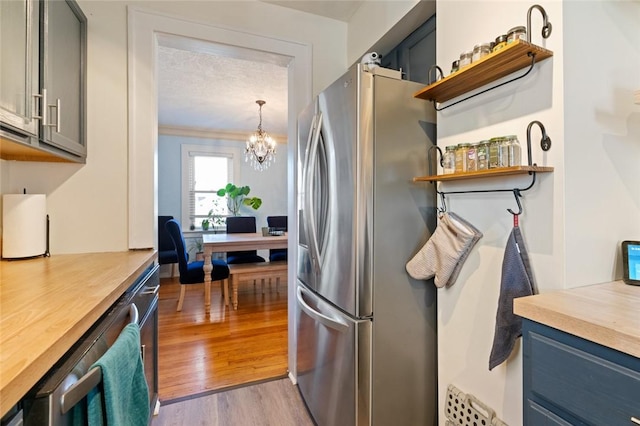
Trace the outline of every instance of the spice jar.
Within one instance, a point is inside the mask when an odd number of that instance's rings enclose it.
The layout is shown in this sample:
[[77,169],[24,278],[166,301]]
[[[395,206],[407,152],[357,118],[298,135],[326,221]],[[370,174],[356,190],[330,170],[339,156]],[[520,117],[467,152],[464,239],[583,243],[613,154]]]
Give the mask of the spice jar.
[[501,35],[496,38],[495,41],[494,45],[492,49],[492,53],[498,51],[507,45],[507,35],[505,34],[506,35]]
[[489,141],[484,140],[479,142],[476,149],[477,165],[477,170],[484,170],[488,169],[489,144]]
[[477,143],[473,143],[475,144],[470,144],[470,145],[467,151],[467,170],[465,170],[469,172],[478,170],[477,169]]
[[462,143],[457,145],[455,152],[455,173],[462,173],[467,171],[467,155],[470,144],[468,143]]
[[516,135],[510,135],[506,137],[509,142],[509,166],[521,166],[521,147],[518,139]]
[[473,52],[472,51],[468,51],[460,54],[459,65],[459,69],[461,69],[471,64]]
[[445,148],[445,152],[443,156],[443,174],[453,174],[455,171],[456,158],[455,155],[456,145],[450,145]]
[[459,60],[456,60],[452,62],[451,75],[459,70]]
[[505,167],[509,167],[509,157],[510,153],[509,152],[510,140],[506,137],[501,137],[498,147],[498,167],[500,168]]
[[489,148],[488,153],[489,151],[488,162],[488,168],[491,169],[499,167],[499,146],[502,139],[498,137],[494,137],[489,140]]
[[479,60],[483,57],[486,56],[491,53],[491,48],[489,43],[483,43],[481,44],[475,45],[473,50],[472,57],[472,62],[475,62]]
[[526,41],[526,27],[522,26],[516,26],[508,31],[507,36],[507,44],[511,43],[517,40],[522,40]]

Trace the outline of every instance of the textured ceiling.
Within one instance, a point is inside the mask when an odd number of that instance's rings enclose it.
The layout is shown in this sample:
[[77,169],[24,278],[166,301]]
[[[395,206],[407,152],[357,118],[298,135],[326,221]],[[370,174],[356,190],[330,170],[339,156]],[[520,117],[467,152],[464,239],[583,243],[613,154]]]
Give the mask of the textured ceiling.
[[160,126],[179,127],[217,131],[228,131],[249,132],[255,130],[258,124],[258,105],[254,102],[259,99],[267,101],[263,108],[263,129],[270,133],[287,134],[287,68],[274,64],[222,56],[207,52],[189,51],[171,47],[160,46],[158,50],[158,73],[159,91],[158,120]]
[[[160,127],[175,127],[201,131],[246,133],[254,131],[258,124],[258,105],[254,102],[259,99],[267,101],[263,108],[263,129],[272,134],[287,135],[287,58],[230,46],[224,46],[192,39],[168,35],[160,35],[157,60],[158,68],[158,121]],[[263,0],[265,2],[347,22],[363,1]]]

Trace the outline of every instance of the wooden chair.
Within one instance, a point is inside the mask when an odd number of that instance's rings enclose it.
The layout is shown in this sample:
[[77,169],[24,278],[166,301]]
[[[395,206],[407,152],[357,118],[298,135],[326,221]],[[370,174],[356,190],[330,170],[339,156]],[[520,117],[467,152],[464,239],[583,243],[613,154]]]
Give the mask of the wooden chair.
[[[189,262],[185,246],[184,238],[178,222],[174,219],[167,221],[165,226],[173,241],[178,255],[179,279],[181,286],[180,294],[177,307],[177,311],[181,311],[183,304],[187,285],[194,284],[204,283],[204,261],[199,261]],[[228,265],[223,260],[212,260],[213,269],[211,273],[211,281],[221,281],[221,288],[225,303],[228,307],[229,301],[228,279],[230,274]],[[208,283],[205,287],[205,306],[208,310],[210,303],[210,286]]]

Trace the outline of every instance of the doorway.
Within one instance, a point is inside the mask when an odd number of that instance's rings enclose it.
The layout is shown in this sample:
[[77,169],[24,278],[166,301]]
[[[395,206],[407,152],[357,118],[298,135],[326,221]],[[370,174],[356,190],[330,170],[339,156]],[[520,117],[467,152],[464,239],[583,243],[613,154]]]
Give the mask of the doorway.
[[[250,163],[243,161],[246,137],[257,123],[252,96],[267,100],[269,131],[281,148],[286,148],[287,57],[231,46],[226,46],[162,33],[158,37],[157,68],[158,84],[158,188],[156,196],[159,216],[174,216],[181,224],[190,261],[197,260],[197,248],[203,231],[200,225],[201,217],[192,217],[190,213],[197,214],[199,205],[206,211],[213,208],[216,197],[202,192],[200,197],[190,195],[195,182],[203,190],[215,191],[230,182],[251,188],[250,196],[261,196],[263,204],[259,210],[243,207],[242,214],[255,216],[258,226],[266,226],[266,216],[286,214],[287,196],[286,149],[278,150],[281,158],[263,172],[253,170]],[[159,308],[159,397],[163,404],[173,401],[270,379],[287,377],[287,304],[285,287],[268,286],[265,290],[250,283],[242,283],[239,292],[241,302],[237,311],[225,307],[220,286],[215,281],[211,299],[211,311],[207,316],[203,309],[203,285],[188,286],[184,304],[180,312],[175,311],[180,287],[177,277],[162,277],[161,282]],[[192,171],[194,158],[217,158],[219,173],[200,176]]]
[[[158,216],[156,186],[157,131],[158,127],[156,109],[157,93],[155,61],[159,34],[172,34],[222,44],[278,54],[290,58],[288,69],[288,140],[294,142],[296,135],[296,112],[311,100],[311,46],[265,37],[242,30],[238,31],[169,17],[158,13],[130,8],[129,13],[129,101],[131,107],[129,113],[129,156],[132,160],[129,164],[129,245],[132,249],[155,246],[156,225],[147,218]],[[289,375],[295,382],[295,338],[292,327],[294,319],[293,310],[287,312],[288,320],[288,363]],[[288,203],[289,228],[293,230],[289,244],[289,253],[295,253],[295,246],[297,223],[295,191],[288,190]],[[296,187],[295,164],[295,142],[287,145],[287,179],[290,190]],[[290,256],[289,283],[295,282],[295,256]],[[287,299],[290,307],[295,303],[293,285],[287,287]]]

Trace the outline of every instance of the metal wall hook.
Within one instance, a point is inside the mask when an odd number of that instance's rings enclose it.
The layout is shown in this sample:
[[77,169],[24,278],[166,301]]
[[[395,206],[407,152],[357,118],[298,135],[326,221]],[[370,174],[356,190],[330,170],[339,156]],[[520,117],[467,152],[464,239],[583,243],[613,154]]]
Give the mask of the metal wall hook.
[[528,124],[527,131],[527,136],[528,154],[531,159],[531,145],[530,141],[531,137],[531,129],[534,124],[536,124],[539,126],[542,133],[542,138],[540,143],[542,151],[548,151],[551,147],[551,139],[547,136],[546,130],[544,126],[540,121],[535,120]]
[[[443,78],[444,78],[444,74],[441,68],[437,65],[432,65],[429,70],[428,73],[428,84],[430,85],[434,83]],[[431,77],[434,70],[439,71],[440,75],[439,79],[437,74],[436,72],[435,78],[436,79],[432,81]]]
[[545,10],[542,6],[535,4],[528,9],[527,16],[527,41],[531,44],[531,14],[533,9],[539,10],[542,15],[543,19],[543,26],[541,32],[543,38],[545,39],[549,37],[552,31],[552,25],[548,20],[548,16]]
[[514,197],[516,201],[518,208],[518,212],[515,212],[511,209],[507,209],[508,212],[515,216],[518,216],[523,213],[523,210],[521,202],[519,198],[521,197],[520,190],[516,188],[516,189],[513,190]]
[[[439,155],[439,161],[437,157],[435,161],[438,161],[441,167],[444,167],[443,154],[441,148],[440,148],[436,145],[432,145],[428,150],[428,166],[429,174],[430,176],[434,174],[431,167],[432,163],[431,156],[431,152],[434,148],[438,151]],[[431,182],[434,183],[436,182]]]
[[439,197],[440,195],[441,205],[439,209],[438,207],[438,211],[441,213],[445,213],[447,210],[445,195],[445,193],[443,192],[439,192],[438,190]]

